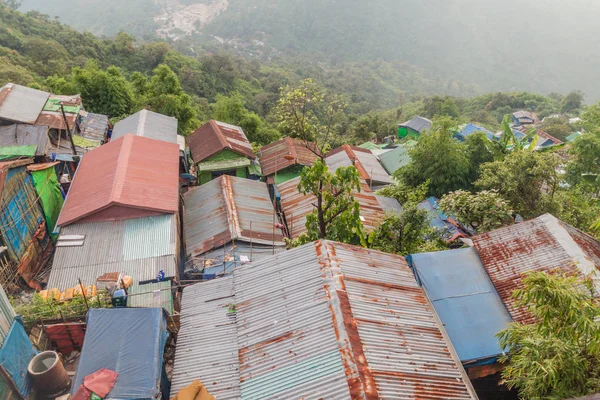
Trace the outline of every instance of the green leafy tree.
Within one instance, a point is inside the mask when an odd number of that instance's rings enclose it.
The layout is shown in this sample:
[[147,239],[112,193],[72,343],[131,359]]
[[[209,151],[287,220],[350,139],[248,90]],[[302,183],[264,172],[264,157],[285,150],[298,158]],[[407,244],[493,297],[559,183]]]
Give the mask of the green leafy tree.
[[583,231],[600,238],[600,230],[594,230],[593,224],[600,215],[600,202],[595,194],[590,192],[586,185],[574,186],[558,191],[556,195],[556,201],[558,209],[555,215],[563,221]]
[[382,251],[407,256],[405,255],[428,251],[438,251],[448,248],[439,237],[440,237],[430,225],[430,218],[427,211],[419,209],[415,203],[411,203],[404,206],[400,213],[387,215],[385,219],[380,223],[374,231],[370,233],[368,239],[369,247]]
[[360,191],[360,175],[354,166],[338,168],[334,173],[330,172],[326,164],[318,159],[314,165],[303,169],[298,187],[299,192],[305,195],[311,195],[315,197],[314,209],[312,213],[308,215],[306,224],[307,232],[293,242],[293,245],[300,245],[319,239],[329,239],[347,243],[364,242],[364,227],[360,218],[360,206],[353,194]]
[[567,179],[570,184],[575,185],[588,183],[589,188],[593,191],[597,191],[600,186],[595,184],[594,176],[600,175],[600,128],[599,130],[587,133],[578,137],[573,143],[569,150],[570,160],[567,166]]
[[514,211],[526,218],[533,218],[547,212],[553,212],[557,209],[554,197],[560,182],[560,177],[557,170],[560,163],[558,156],[552,153],[528,152],[514,152],[507,155],[504,159],[481,165],[481,178],[474,183],[477,188],[485,190],[495,190],[514,207]]
[[596,104],[586,107],[581,115],[582,123],[586,130],[593,131],[600,129],[600,102],[596,103]]
[[395,174],[398,180],[410,186],[416,187],[429,180],[429,194],[438,197],[453,190],[462,189],[468,189],[471,185],[470,178],[470,164],[467,153],[458,141],[452,137],[451,129],[453,124],[452,119],[443,118],[435,121],[432,131],[422,135],[417,145],[410,150],[411,162],[404,167],[398,170]]
[[22,4],[23,0],[2,0],[2,3],[9,7],[10,8],[16,10],[20,8]]
[[508,202],[501,197],[496,191],[483,191],[475,193],[471,193],[460,190],[448,194],[442,197],[439,204],[441,209],[454,217],[463,224],[472,226],[479,233],[487,232],[501,227],[512,222],[512,217],[513,211]]
[[564,399],[600,392],[600,308],[594,298],[595,290],[591,280],[583,281],[574,277],[566,277],[538,272],[534,272],[524,278],[522,288],[517,290],[512,294],[518,306],[524,308],[535,318],[536,322],[527,326],[516,322],[498,334],[500,345],[510,353],[500,357],[500,361],[507,364],[502,373],[503,382],[510,388],[518,388],[521,399]]
[[417,204],[425,199],[429,191],[429,180],[416,187],[409,186],[401,182],[396,182],[392,185],[385,186],[377,191],[377,195],[396,199],[401,205],[410,204]]
[[423,106],[423,110],[426,117],[431,118],[445,116],[454,118],[458,118],[460,114],[458,107],[455,101],[449,97],[445,97],[436,96],[429,98],[425,99]]
[[[281,97],[274,113],[279,123],[279,129],[283,134],[300,139],[323,160],[331,144],[341,133],[340,124],[340,116],[348,105],[340,96],[327,96],[324,90],[317,85],[309,78],[304,80],[297,86],[287,86],[281,90]],[[309,146],[308,142],[316,142],[316,147]]]
[[563,98],[561,102],[561,113],[569,113],[578,112],[584,104],[584,96],[583,92],[579,91],[572,91]]
[[468,136],[463,144],[465,150],[469,161],[469,181],[472,182],[476,181],[480,175],[480,166],[485,163],[493,161],[495,157],[494,146],[483,132],[477,132]]

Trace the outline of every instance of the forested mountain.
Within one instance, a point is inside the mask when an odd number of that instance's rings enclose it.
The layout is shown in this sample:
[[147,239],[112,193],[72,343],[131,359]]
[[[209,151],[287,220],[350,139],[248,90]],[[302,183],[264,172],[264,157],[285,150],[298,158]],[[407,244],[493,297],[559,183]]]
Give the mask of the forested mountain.
[[[600,82],[595,77],[598,61],[598,33],[597,21],[600,17],[600,3],[581,0],[543,0],[532,2],[517,0],[496,1],[488,0],[325,0],[285,1],[263,0],[135,0],[124,2],[116,0],[81,0],[76,8],[71,1],[24,0],[22,9],[42,11],[80,29],[110,36],[122,29],[140,37],[161,35],[213,47],[234,47],[248,55],[269,57],[301,55],[325,62],[370,62],[374,60],[397,61],[422,69],[424,75],[440,76],[447,81],[455,81],[452,94],[471,95],[472,86],[458,87],[457,81],[476,86],[480,92],[496,90],[525,90],[545,93],[584,90],[590,103],[600,98]],[[448,85],[442,86],[439,93],[448,93]],[[388,64],[390,68],[403,68],[395,64]]]

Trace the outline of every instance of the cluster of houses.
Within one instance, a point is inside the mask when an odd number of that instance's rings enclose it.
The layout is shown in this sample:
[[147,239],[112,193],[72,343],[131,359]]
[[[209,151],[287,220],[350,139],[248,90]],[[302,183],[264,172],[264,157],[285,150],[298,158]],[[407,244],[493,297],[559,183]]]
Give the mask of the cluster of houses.
[[[317,160],[310,143],[286,137],[255,151],[240,127],[211,120],[186,138],[177,135],[177,120],[145,109],[111,126],[105,117],[93,115],[59,97],[10,84],[0,91],[0,154],[7,154],[0,166],[0,247],[0,284],[10,293],[24,283],[37,290],[46,289],[60,297],[77,287],[101,290],[115,284],[125,290],[125,301],[114,308],[90,307],[86,319],[39,322],[50,347],[67,357],[74,349],[81,352],[71,391],[72,395],[85,386],[89,376],[105,368],[120,374],[108,398],[166,399],[199,380],[216,399],[311,398],[337,399],[366,398],[468,399],[517,397],[498,384],[502,350],[494,335],[513,321],[531,323],[531,315],[515,306],[510,293],[520,286],[523,272],[559,268],[584,275],[599,274],[600,242],[549,215],[476,236],[444,214],[432,197],[419,205],[431,214],[431,222],[449,242],[463,239],[463,248],[404,257],[324,240],[287,250],[285,242],[306,232],[306,218],[313,210],[314,197],[298,192],[299,173]],[[415,143],[407,140],[387,145],[341,146],[327,154],[326,162],[330,169],[354,165],[361,176],[361,191],[356,194],[366,232],[374,229],[390,213],[402,211],[396,200],[374,194],[377,189],[393,183],[392,173],[410,161],[408,150]],[[27,396],[36,384],[27,380],[27,364],[37,353],[4,293],[0,290],[0,386],[11,387],[16,399]],[[64,125],[38,125],[46,107],[61,111]],[[421,118],[400,128],[405,135],[415,137],[431,122]],[[168,375],[163,359],[168,352],[173,358]]]

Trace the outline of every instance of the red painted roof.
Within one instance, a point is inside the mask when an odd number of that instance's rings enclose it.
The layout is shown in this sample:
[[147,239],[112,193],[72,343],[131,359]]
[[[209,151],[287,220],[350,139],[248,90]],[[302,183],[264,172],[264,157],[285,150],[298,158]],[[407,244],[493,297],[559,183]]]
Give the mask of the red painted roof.
[[59,225],[63,226],[78,222],[111,221],[178,212],[179,198],[178,174],[179,170],[179,145],[129,134],[85,154],[77,170],[64,206],[58,221]]
[[293,165],[310,166],[318,159],[317,155],[306,146],[309,146],[316,150],[315,144],[311,142],[305,142],[298,139],[286,137],[261,148],[260,151],[260,164],[264,175],[269,176],[288,167]]
[[524,323],[533,322],[533,318],[526,310],[516,307],[515,302],[511,295],[514,290],[522,287],[523,274],[532,271],[543,271],[550,272],[557,269],[570,273],[585,275],[592,273],[597,275],[600,268],[600,242],[580,231],[566,224],[549,214],[546,214],[535,219],[475,236],[472,239],[482,262],[509,312],[515,321]]
[[241,127],[236,126],[213,120],[212,120],[202,126],[188,137],[187,140],[193,160],[198,163],[225,149],[228,149],[242,155],[252,159],[256,158],[251,145]]

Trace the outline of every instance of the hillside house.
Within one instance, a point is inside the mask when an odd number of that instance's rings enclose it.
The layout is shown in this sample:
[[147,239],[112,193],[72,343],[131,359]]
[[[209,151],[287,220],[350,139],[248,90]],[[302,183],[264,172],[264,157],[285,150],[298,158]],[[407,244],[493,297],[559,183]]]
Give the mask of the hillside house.
[[127,134],[132,134],[152,139],[161,140],[170,143],[178,143],[177,131],[178,127],[178,122],[176,118],[164,115],[144,109],[116,123],[113,129],[111,139],[115,140]]
[[268,184],[279,184],[295,178],[299,176],[304,166],[311,166],[318,158],[315,152],[319,152],[313,142],[304,142],[299,139],[286,137],[261,148],[259,154],[259,158],[263,176],[265,176]]
[[454,137],[463,143],[467,137],[475,133],[480,132],[486,135],[489,140],[494,140],[495,138],[494,133],[487,129],[483,127],[471,123],[460,126],[454,134]]
[[261,173],[252,147],[241,127],[232,125],[217,121],[212,119],[186,138],[188,143],[193,161],[197,168],[199,184],[204,184],[222,175],[229,175],[244,178],[259,177]]
[[398,134],[399,139],[402,139],[406,137],[417,139],[420,135],[423,132],[430,129],[432,126],[432,121],[426,118],[419,116],[415,116],[414,118],[399,125]]
[[531,112],[521,110],[523,111],[518,111],[512,114],[512,123],[517,126],[527,125],[531,125],[537,123],[537,119],[535,115]]
[[358,147],[345,144],[329,152],[325,160],[327,165],[332,172],[336,170],[340,167],[344,167],[355,166],[360,174],[360,178],[366,182],[369,187],[374,190],[386,185],[393,184],[393,179],[383,167],[376,156],[369,150]]

